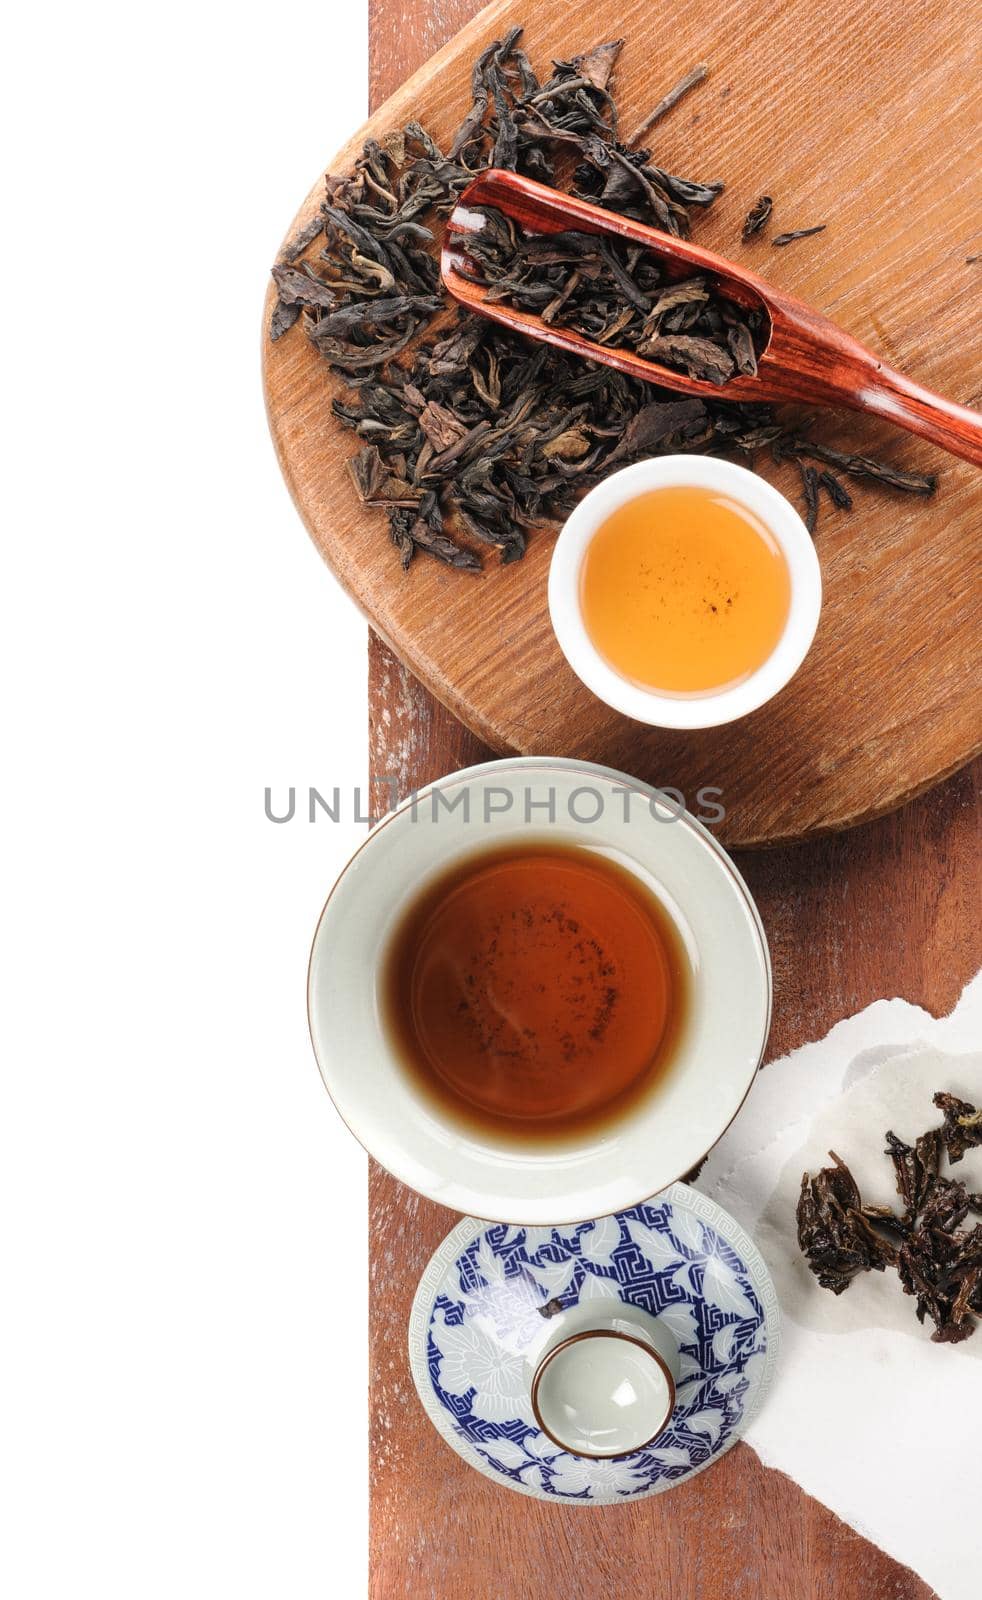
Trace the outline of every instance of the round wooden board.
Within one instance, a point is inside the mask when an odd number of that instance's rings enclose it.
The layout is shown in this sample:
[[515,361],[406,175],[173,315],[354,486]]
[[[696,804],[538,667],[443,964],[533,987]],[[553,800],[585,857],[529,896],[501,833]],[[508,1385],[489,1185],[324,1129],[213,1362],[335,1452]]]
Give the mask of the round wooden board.
[[[421,555],[403,575],[382,514],[362,506],[346,466],[357,442],[331,417],[330,399],[340,386],[298,327],[270,346],[264,318],[263,357],[268,416],[280,463],[299,511],[326,560],[376,628],[427,687],[488,744],[501,752],[562,754],[600,761],[680,791],[696,814],[718,802],[727,814],[714,831],[732,846],[767,844],[851,825],[894,808],[955,769],[982,747],[978,565],[979,478],[974,469],[901,433],[857,416],[822,418],[823,440],[941,475],[931,502],[856,486],[852,514],[823,510],[818,535],[826,598],[815,647],[794,683],[771,704],[737,725],[684,735],[645,728],[607,710],[573,677],[552,636],[545,601],[552,531],[535,532],[525,560],[505,568],[490,558],[479,576],[453,571]],[[779,6],[697,1],[685,8],[607,0],[536,0],[525,43],[537,68],[610,37],[626,37],[615,80],[624,126],[630,129],[693,62],[709,61],[711,77],[661,124],[652,142],[660,165],[696,178],[725,178],[727,191],[696,226],[699,243],[740,259],[820,309],[915,379],[969,405],[978,404],[980,263],[975,263],[982,115],[970,30],[955,26],[946,0],[899,9],[894,0],[787,0]],[[416,117],[443,142],[469,105],[469,65],[486,43],[526,15],[522,7],[500,2],[486,8],[398,91],[325,168],[348,171],[364,140]],[[739,245],[741,219],[762,190],[774,195],[776,230],[828,222],[826,233],[777,252],[764,241]],[[797,493],[794,469],[760,463],[784,492]],[[318,179],[287,235],[316,211],[323,189]]]

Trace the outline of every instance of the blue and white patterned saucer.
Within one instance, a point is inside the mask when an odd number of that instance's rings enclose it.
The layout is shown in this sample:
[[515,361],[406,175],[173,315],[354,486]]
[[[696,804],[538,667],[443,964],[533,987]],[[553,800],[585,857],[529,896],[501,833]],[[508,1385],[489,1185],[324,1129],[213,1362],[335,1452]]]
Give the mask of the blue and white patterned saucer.
[[[712,1464],[744,1431],[770,1384],[778,1350],[780,1316],[771,1277],[753,1241],[729,1214],[692,1188],[678,1182],[648,1201],[610,1217],[563,1228],[508,1226],[466,1218],[451,1232],[426,1268],[415,1297],[409,1328],[409,1360],[422,1405],[440,1433],[465,1461],[496,1482],[525,1495],[586,1505],[614,1503],[662,1492]],[[530,1403],[531,1376],[546,1345],[591,1317],[617,1312],[618,1303],[654,1317],[671,1332],[680,1350],[680,1370],[675,1407],[668,1426],[651,1447],[614,1460],[585,1459],[563,1452],[537,1425]]]

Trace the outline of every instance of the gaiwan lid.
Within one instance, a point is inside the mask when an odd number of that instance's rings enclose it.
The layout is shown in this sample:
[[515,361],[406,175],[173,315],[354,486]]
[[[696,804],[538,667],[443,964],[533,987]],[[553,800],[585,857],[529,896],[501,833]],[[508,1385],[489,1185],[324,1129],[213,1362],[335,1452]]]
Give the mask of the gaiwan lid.
[[[544,1500],[603,1505],[663,1492],[708,1467],[739,1438],[760,1406],[773,1374],[779,1343],[779,1311],[772,1279],[755,1244],[731,1215],[688,1185],[679,1184],[621,1213],[569,1227],[524,1227],[464,1219],[447,1237],[423,1272],[408,1327],[410,1364],[421,1402],[439,1433],[468,1464],[508,1489]],[[675,1402],[663,1430],[645,1448],[613,1459],[592,1459],[565,1451],[542,1427],[532,1403],[532,1382],[547,1350],[588,1325],[630,1326],[644,1322],[661,1342],[674,1348]]]

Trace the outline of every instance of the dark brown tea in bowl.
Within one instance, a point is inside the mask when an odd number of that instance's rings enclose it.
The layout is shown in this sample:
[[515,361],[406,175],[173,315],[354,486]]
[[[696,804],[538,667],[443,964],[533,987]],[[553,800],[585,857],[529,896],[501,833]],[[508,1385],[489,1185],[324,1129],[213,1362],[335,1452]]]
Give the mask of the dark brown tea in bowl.
[[404,912],[387,944],[381,968],[380,1001],[383,1020],[401,1063],[438,1109],[489,1133],[542,1140],[600,1128],[656,1086],[671,1064],[686,1014],[690,967],[681,936],[664,906],[642,879],[606,855],[582,846],[524,843],[470,853],[424,887]]

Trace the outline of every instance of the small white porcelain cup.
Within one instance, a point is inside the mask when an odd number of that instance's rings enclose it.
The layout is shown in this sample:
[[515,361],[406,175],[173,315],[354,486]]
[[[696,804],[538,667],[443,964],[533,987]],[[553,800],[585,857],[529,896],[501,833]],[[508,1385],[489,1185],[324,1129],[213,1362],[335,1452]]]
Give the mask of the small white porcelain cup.
[[667,1426],[673,1411],[680,1366],[677,1346],[664,1326],[634,1307],[618,1315],[592,1318],[588,1324],[566,1332],[546,1348],[538,1363],[531,1383],[531,1402],[536,1421],[549,1438],[571,1454],[600,1460],[633,1453],[651,1444]]
[[[552,555],[548,589],[550,615],[555,634],[568,663],[584,684],[606,704],[639,722],[674,729],[703,729],[736,720],[763,705],[787,685],[802,663],[814,639],[821,607],[821,573],[812,538],[790,501],[757,474],[730,462],[698,455],[676,455],[651,459],[627,466],[594,487],[576,506],[561,530]],[[789,612],[783,633],[769,658],[742,682],[719,690],[690,694],[673,694],[645,688],[618,673],[597,650],[584,624],[580,599],[581,568],[588,547],[598,528],[623,504],[654,489],[689,486],[722,493],[758,517],[771,532],[787,562],[791,594]]]

